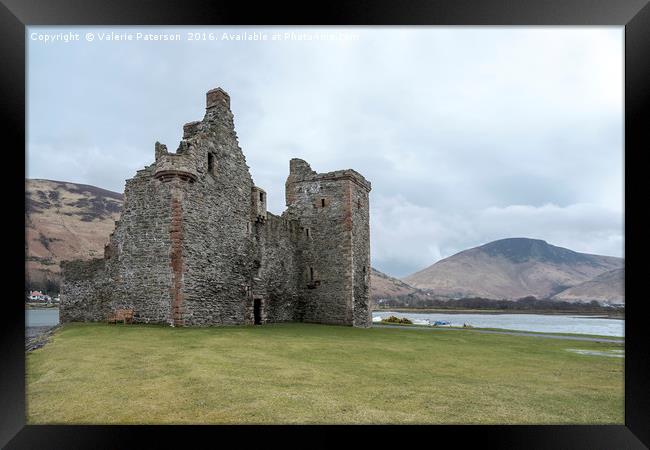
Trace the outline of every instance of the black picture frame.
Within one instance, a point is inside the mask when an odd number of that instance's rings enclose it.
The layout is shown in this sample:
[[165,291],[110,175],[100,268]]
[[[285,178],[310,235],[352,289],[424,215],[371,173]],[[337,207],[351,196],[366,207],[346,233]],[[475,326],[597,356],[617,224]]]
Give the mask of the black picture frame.
[[[636,190],[633,184],[643,178],[634,172],[644,170],[638,160],[650,147],[647,117],[650,106],[650,0],[442,0],[321,2],[296,4],[268,2],[253,6],[242,2],[179,1],[23,0],[0,0],[0,76],[4,153],[3,176],[11,209],[5,216],[4,249],[10,250],[11,260],[5,269],[7,293],[3,308],[0,383],[0,446],[7,448],[128,448],[134,446],[159,447],[199,445],[197,439],[216,445],[229,443],[288,444],[278,432],[299,432],[320,445],[341,445],[340,430],[357,434],[369,444],[428,445],[440,446],[443,439],[463,444],[470,439],[484,447],[505,448],[557,448],[618,449],[647,448],[650,444],[650,385],[647,317],[644,313],[643,297],[632,295],[641,275],[644,238],[640,218],[643,206],[643,184]],[[23,208],[24,173],[25,125],[26,26],[35,25],[272,25],[546,25],[625,26],[625,225],[626,293],[630,300],[626,306],[625,337],[625,425],[453,426],[448,425],[401,428],[350,427],[220,426],[25,426],[25,378],[24,305],[17,301],[23,294],[25,248],[16,237],[24,233]],[[411,441],[414,432],[425,441]]]

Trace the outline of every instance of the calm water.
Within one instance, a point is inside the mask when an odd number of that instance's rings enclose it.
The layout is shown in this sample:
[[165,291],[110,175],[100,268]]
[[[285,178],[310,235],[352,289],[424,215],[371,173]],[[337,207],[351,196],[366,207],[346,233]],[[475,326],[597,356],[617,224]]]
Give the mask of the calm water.
[[[402,313],[387,311],[373,312],[373,317],[386,317],[393,315],[400,317],[406,317],[417,322],[427,319],[432,323],[438,320],[450,321],[452,326],[461,326],[466,323],[475,327],[488,328],[499,328],[526,331],[564,333],[591,334],[624,337],[624,321],[620,319],[611,319],[600,317],[572,315],[509,314],[466,314],[424,313]],[[26,309],[26,327],[32,327],[53,326],[59,324],[59,311],[57,307],[48,309]]]
[[592,316],[568,315],[515,314],[469,314],[419,313],[382,311],[373,313],[373,318],[378,317],[384,318],[393,315],[399,317],[406,317],[416,322],[428,319],[432,325],[436,321],[450,321],[452,326],[461,326],[465,323],[474,327],[487,328],[497,328],[525,331],[561,333],[589,334],[624,337],[624,320]]
[[46,309],[26,309],[26,327],[31,327],[54,326],[59,324],[59,308],[48,308]]

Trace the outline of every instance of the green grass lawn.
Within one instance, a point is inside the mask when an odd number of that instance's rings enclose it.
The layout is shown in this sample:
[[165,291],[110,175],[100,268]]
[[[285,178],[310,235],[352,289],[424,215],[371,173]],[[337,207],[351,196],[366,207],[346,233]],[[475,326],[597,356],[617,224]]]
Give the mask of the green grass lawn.
[[58,330],[46,346],[27,354],[27,424],[129,424],[294,423],[430,423],[623,424],[623,358],[577,354],[568,349],[607,351],[623,349],[623,345],[476,333],[469,330],[450,333],[420,332],[407,329],[383,328],[364,329],[308,324],[280,324],[252,327],[180,328],[146,325],[67,324]]
[[531,335],[546,336],[560,336],[584,338],[582,337],[610,340],[617,340],[624,344],[624,338],[617,336],[598,335],[592,334],[575,333],[553,332],[548,332],[528,331],[511,329],[479,327],[464,328],[460,326],[455,326],[451,327],[447,326],[435,326],[423,324],[400,324],[384,322],[374,322],[373,326],[396,326],[418,328],[426,329],[434,331],[445,331],[449,330],[454,331],[466,331],[470,330],[479,331],[493,331],[501,333],[522,333]]

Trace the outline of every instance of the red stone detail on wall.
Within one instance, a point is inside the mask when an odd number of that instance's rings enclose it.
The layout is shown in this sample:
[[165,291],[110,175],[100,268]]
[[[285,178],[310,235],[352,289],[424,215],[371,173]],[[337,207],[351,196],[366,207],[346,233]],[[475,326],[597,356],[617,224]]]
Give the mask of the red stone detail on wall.
[[171,201],[171,212],[170,235],[171,243],[170,264],[172,271],[171,300],[172,325],[176,326],[184,326],[184,323],[183,312],[184,314],[182,288],[183,270],[182,247],[182,205],[177,193],[173,193]]

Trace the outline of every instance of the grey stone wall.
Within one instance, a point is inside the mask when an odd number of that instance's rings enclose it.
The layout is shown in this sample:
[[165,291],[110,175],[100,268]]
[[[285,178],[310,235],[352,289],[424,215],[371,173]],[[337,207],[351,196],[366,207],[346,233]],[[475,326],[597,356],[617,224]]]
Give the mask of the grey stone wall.
[[[256,251],[255,261],[260,261],[259,268],[253,275],[252,294],[251,298],[260,297],[262,305],[262,323],[269,322],[282,322],[298,320],[297,310],[300,305],[300,295],[297,286],[299,270],[296,254],[296,243],[301,237],[300,226],[297,221],[267,213],[266,223],[256,222],[254,235]],[[251,321],[252,321],[252,300],[249,304]]]
[[[233,116],[227,102],[216,99],[206,110],[206,114],[200,127],[195,134],[187,139],[187,144],[195,159],[199,176],[197,182],[184,184],[181,189],[183,240],[183,279],[182,292],[183,318],[186,325],[247,324],[246,299],[253,269],[253,243],[248,232],[252,214],[251,195],[253,183],[242,151],[239,147],[234,129]],[[209,153],[213,162],[208,163]]]
[[171,191],[170,186],[153,177],[154,166],[141,171],[126,183],[123,210],[111,237],[106,257],[106,269],[113,284],[111,304],[113,308],[126,307],[135,309],[134,321],[149,323],[171,323],[170,294],[171,269],[169,264],[171,212]]
[[123,211],[107,246],[104,259],[87,262],[75,261],[63,265],[61,321],[104,320],[111,310],[121,307],[134,308],[136,322],[166,323],[175,326],[198,326],[254,323],[257,302],[261,322],[301,321],[366,326],[370,324],[369,299],[369,263],[368,194],[371,185],[357,172],[349,170],[318,174],[303,160],[292,159],[286,186],[287,209],[280,217],[266,212],[266,192],[254,184],[236,135],[229,97],[222,89],[213,89],[206,96],[206,112],[202,121],[190,122],[183,127],[183,137],[175,153],[169,153],[163,144],[155,144],[155,162],[141,170],[126,183]]
[[352,286],[354,298],[353,303],[353,325],[359,327],[369,327],[372,323],[372,316],[370,294],[370,240],[369,217],[369,193],[365,185],[360,185],[353,181],[349,181],[351,194],[352,238]]
[[82,322],[106,319],[111,310],[112,300],[111,281],[106,272],[104,259],[99,258],[86,261],[77,260],[73,261],[65,261],[60,264],[66,275],[65,284],[65,290],[61,292],[61,301],[59,311],[60,323],[75,321]]
[[[368,231],[362,220],[368,220],[368,193],[371,185],[356,171],[346,170],[320,174],[313,171],[307,162],[293,158],[290,163],[290,173],[286,183],[286,198],[289,215],[298,219],[303,229],[303,238],[297,244],[302,275],[298,285],[305,299],[302,321],[363,326],[370,325],[370,318],[362,320],[363,312],[355,319],[355,306],[369,299],[362,296],[363,278],[357,275],[357,283],[362,289],[355,289],[355,272],[362,271],[364,266],[369,264],[369,248],[366,252],[361,238],[369,239]],[[364,203],[354,204],[356,197],[363,197]],[[355,230],[364,234],[357,239],[354,235]],[[355,246],[357,250],[356,262],[354,255]]]

